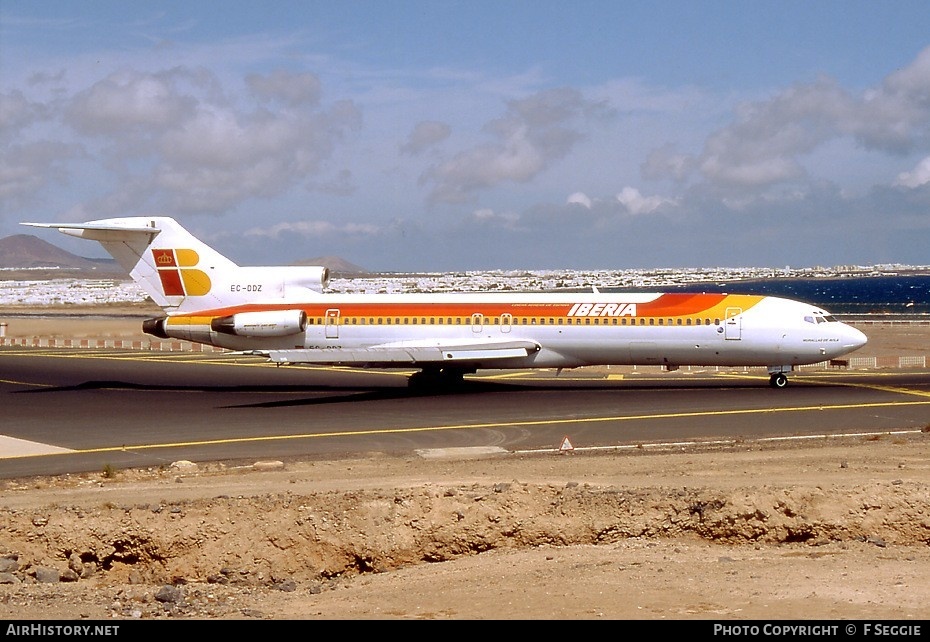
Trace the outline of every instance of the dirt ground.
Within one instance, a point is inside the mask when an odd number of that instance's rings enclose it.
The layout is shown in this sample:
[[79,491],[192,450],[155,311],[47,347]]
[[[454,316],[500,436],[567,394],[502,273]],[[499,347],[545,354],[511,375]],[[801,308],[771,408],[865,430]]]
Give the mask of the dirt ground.
[[[930,611],[930,412],[925,426],[902,426],[900,433],[777,445],[746,442],[726,446],[646,449],[599,454],[559,453],[532,456],[472,450],[428,451],[395,458],[380,454],[341,460],[253,462],[249,465],[179,463],[166,468],[0,481],[0,620],[212,619],[717,619],[927,619]],[[869,351],[926,351],[930,327],[870,332]]]

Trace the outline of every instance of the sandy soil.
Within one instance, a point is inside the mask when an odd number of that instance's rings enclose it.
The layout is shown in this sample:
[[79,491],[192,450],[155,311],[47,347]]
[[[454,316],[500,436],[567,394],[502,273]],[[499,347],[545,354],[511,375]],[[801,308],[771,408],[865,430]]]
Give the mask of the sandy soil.
[[[471,451],[425,452],[398,459],[377,454],[352,460],[265,462],[243,467],[182,463],[167,468],[0,481],[0,619],[328,618],[431,619],[927,619],[930,592],[930,414],[926,425],[901,434],[778,446],[744,443],[727,447],[654,450],[606,454],[496,455]],[[868,350],[926,350],[929,328],[890,329],[874,334]]]
[[220,618],[661,619],[926,619],[930,599],[930,433],[773,449],[747,445],[712,451],[534,456],[372,457],[339,461],[271,463],[231,470],[219,466],[140,471],[6,482],[0,496],[0,553],[16,567],[10,584],[0,584],[0,619]]

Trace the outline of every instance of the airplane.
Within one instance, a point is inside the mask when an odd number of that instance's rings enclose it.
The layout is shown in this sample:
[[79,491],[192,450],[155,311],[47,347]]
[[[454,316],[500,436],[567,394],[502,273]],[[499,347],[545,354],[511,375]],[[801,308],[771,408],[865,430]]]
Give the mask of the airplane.
[[416,369],[408,384],[415,389],[454,384],[480,369],[572,368],[599,365],[656,365],[673,371],[682,366],[766,366],[773,388],[784,388],[795,367],[842,357],[866,344],[867,336],[813,304],[771,296],[711,293],[601,293],[595,287],[589,292],[541,293],[327,294],[330,275],[324,266],[241,267],[193,236],[171,217],[122,217],[78,223],[22,223],[29,226],[55,229],[70,236],[98,241],[166,313],[143,322],[143,331],[158,338],[186,340],[264,357],[276,364],[334,365],[367,368]]

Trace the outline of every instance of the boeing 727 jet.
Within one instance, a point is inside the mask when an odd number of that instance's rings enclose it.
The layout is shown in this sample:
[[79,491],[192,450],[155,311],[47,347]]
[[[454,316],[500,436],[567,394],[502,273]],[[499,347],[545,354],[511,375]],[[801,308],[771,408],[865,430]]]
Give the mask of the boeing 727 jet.
[[767,366],[773,388],[787,386],[787,374],[797,367],[840,357],[866,344],[866,336],[815,305],[771,296],[706,293],[607,294],[596,291],[556,293],[328,294],[329,273],[325,267],[244,267],[234,263],[194,237],[171,217],[126,217],[75,224],[23,223],[31,226],[57,229],[67,235],[98,241],[165,312],[164,316],[143,321],[145,333],[263,355],[276,364],[307,364],[420,370],[410,378],[411,385],[455,382],[480,369],[571,368],[596,365],[657,365],[673,371],[681,366]]

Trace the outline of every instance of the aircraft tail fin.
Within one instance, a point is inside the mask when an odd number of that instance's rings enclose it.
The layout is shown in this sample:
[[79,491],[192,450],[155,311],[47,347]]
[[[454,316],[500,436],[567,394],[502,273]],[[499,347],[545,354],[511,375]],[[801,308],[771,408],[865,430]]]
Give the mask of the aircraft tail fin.
[[225,309],[255,303],[292,303],[315,299],[329,284],[329,270],[322,266],[241,267],[195,237],[171,217],[128,217],[92,221],[74,224],[48,223],[22,223],[29,226],[54,229],[71,236],[98,241],[168,315]]
[[132,277],[159,306],[169,311],[222,306],[225,302],[214,292],[213,283],[217,275],[237,269],[237,265],[196,238],[173,219],[166,217],[127,217],[92,221],[75,224],[47,223],[22,223],[30,226],[56,229],[67,235],[99,242],[106,250]]

